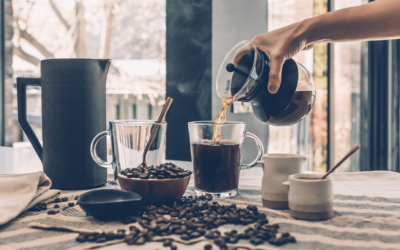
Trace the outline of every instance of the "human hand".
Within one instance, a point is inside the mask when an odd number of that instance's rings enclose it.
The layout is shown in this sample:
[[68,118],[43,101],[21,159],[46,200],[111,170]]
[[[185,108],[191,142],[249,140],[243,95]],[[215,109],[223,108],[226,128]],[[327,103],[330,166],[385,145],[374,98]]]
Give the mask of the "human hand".
[[[268,57],[270,61],[270,68],[268,85],[268,89],[270,93],[274,94],[278,91],[281,84],[281,77],[282,67],[285,61],[295,55],[302,50],[310,50],[315,44],[307,44],[305,36],[305,28],[303,23],[296,23],[270,32],[269,32],[255,36],[252,40],[252,42],[256,47],[264,52]],[[236,65],[249,48],[248,45],[239,50],[234,57],[233,64]]]

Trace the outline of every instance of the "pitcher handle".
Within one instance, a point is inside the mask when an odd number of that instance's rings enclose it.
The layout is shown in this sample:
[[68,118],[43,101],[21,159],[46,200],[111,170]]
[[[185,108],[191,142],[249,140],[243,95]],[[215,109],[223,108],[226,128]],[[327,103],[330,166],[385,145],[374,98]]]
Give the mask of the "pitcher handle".
[[264,149],[262,141],[254,134],[246,131],[244,135],[245,138],[250,138],[254,140],[256,144],[258,149],[258,153],[256,159],[253,161],[247,164],[241,164],[240,166],[241,170],[249,169],[252,168],[257,165],[259,160],[261,159],[263,154],[264,154]]
[[17,77],[17,91],[18,113],[18,121],[22,129],[25,133],[32,145],[35,151],[39,157],[43,163],[43,148],[32,128],[27,120],[27,111],[26,94],[26,90],[27,86],[41,86],[41,82],[40,78],[31,78]]
[[101,132],[94,137],[91,143],[90,148],[90,152],[93,159],[99,166],[104,167],[108,167],[112,168],[113,166],[113,162],[111,162],[109,163],[100,158],[97,154],[96,148],[99,141],[105,136],[110,135],[110,131],[109,130]]

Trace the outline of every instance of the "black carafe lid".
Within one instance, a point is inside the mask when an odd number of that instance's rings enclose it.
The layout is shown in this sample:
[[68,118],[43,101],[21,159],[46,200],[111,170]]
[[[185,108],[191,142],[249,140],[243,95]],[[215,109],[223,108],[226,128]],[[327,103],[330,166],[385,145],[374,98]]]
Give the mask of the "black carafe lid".
[[[283,66],[282,73],[282,82],[279,89],[276,94],[271,94],[268,90],[268,81],[270,66],[269,60],[265,53],[259,50],[257,54],[260,60],[256,59],[257,63],[255,63],[255,55],[254,50],[249,54],[244,55],[238,62],[236,67],[232,64],[227,64],[226,69],[232,72],[231,87],[231,95],[235,96],[239,90],[241,90],[243,86],[250,77],[250,73],[258,72],[257,77],[252,77],[254,80],[253,84],[243,91],[248,91],[238,101],[248,102],[252,103],[253,111],[259,120],[267,122],[270,116],[277,117],[285,111],[289,105],[295,93],[299,79],[299,72],[296,62],[292,59],[286,60]],[[255,66],[257,70],[253,70]]]

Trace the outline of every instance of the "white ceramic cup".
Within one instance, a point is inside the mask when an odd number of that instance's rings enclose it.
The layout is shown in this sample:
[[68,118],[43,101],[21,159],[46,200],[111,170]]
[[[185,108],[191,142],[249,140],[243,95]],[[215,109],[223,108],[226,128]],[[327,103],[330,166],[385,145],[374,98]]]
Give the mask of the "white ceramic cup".
[[317,180],[326,173],[313,173],[309,174],[305,173],[297,174],[289,176],[289,182],[284,182],[284,185],[289,185],[289,203],[290,215],[295,218],[305,220],[326,220],[333,217],[333,202],[332,177],[330,176],[322,180]]
[[290,175],[300,173],[302,165],[306,162],[306,157],[302,155],[296,154],[266,154],[262,156],[262,160],[257,163],[263,164],[263,168],[264,172],[262,182],[262,200],[263,206],[274,209],[288,209],[288,188],[281,184],[285,181],[287,181]]

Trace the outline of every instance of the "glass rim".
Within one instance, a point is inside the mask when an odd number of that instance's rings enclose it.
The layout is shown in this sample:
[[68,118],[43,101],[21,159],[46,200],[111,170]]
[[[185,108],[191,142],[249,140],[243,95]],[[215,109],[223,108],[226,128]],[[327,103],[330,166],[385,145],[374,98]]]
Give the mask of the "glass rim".
[[109,121],[109,123],[116,124],[134,125],[155,125],[153,124],[160,125],[166,125],[167,123],[168,122],[164,121],[160,123],[159,123],[155,120],[142,120],[128,119],[125,119],[121,120],[115,120]]
[[214,121],[191,121],[193,122],[188,122],[188,125],[217,125],[217,124],[221,126],[243,125],[247,124],[245,122],[237,121],[226,121],[223,123],[217,123]]
[[[318,183],[330,181],[332,180],[332,176],[330,175],[328,175],[325,179],[321,180],[318,179],[323,176],[327,173],[320,172],[320,173],[315,172],[313,173],[300,173],[294,174],[289,176],[289,181],[292,180],[297,182],[306,183]],[[315,178],[305,178],[307,177],[317,177]]]
[[[216,91],[218,96],[221,97],[231,97],[233,98],[233,102],[239,99],[239,96],[247,86],[251,79],[254,71],[255,71],[257,60],[257,48],[252,41],[247,40],[243,40],[234,45],[234,46],[225,56],[222,62],[224,63],[233,51],[241,48],[247,45],[251,44],[252,47],[255,51],[254,59],[252,68],[245,82],[242,86],[239,91],[232,96],[232,95],[227,96],[219,94],[219,85],[217,82],[216,87]],[[222,64],[221,64],[218,71],[216,79],[218,80],[221,73],[223,69],[224,68]]]

